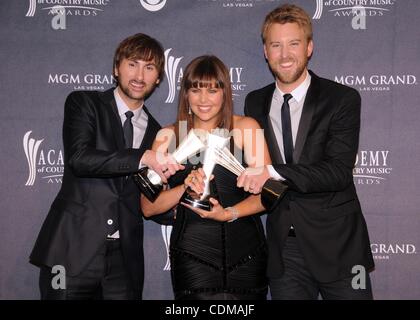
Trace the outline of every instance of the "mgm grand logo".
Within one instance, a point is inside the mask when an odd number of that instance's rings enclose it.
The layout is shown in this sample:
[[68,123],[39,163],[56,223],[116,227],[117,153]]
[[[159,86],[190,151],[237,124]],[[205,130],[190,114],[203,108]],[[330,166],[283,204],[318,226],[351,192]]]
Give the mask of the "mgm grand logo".
[[48,84],[53,85],[69,85],[75,90],[104,90],[109,87],[116,83],[115,78],[111,75],[105,75],[89,73],[85,74],[60,73],[48,74]]
[[386,243],[388,244],[382,243],[371,243],[371,249],[374,259],[383,260],[389,260],[391,255],[412,255],[417,254],[416,247],[414,244],[399,243],[399,244],[393,243],[395,244]]
[[335,76],[334,80],[338,83],[349,86],[351,86],[359,90],[359,91],[372,92],[390,91],[392,87],[401,86],[405,86],[409,87],[418,85],[417,78],[415,75],[409,74],[398,74],[394,75],[380,74],[374,74],[370,75],[345,75]]

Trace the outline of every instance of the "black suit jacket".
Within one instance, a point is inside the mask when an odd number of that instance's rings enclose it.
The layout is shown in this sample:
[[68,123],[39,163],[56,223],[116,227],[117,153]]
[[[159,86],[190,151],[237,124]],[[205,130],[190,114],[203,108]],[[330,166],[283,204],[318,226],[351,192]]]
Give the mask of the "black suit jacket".
[[275,87],[274,83],[248,94],[245,103],[245,114],[256,119],[265,131],[265,135],[274,167],[279,174],[286,179],[289,189],[281,202],[267,217],[267,234],[269,250],[268,276],[273,278],[280,277],[283,272],[282,251],[290,226],[293,225],[297,234],[297,240],[308,267],[318,281],[328,282],[352,276],[352,266],[363,265],[368,271],[374,266],[367,229],[355,188],[352,173],[358,148],[360,125],[360,111],[361,101],[360,96],[356,90],[319,77],[310,71],[312,78],[304,103],[293,155],[293,164],[284,164],[278,145],[281,141],[276,141],[269,116],[271,102]]
[[[140,149],[125,149],[123,131],[112,89],[104,92],[82,91],[71,93],[66,100],[63,129],[64,159],[65,169],[61,188],[53,203],[39,234],[30,258],[31,264],[48,266],[61,265],[65,267],[67,275],[73,276],[80,273],[104,244],[107,235],[112,233],[118,228],[126,268],[131,278],[130,282],[137,297],[141,298],[144,273],[143,250],[143,223],[140,205],[140,196],[139,191],[132,178],[126,177],[138,171],[139,161],[145,150],[150,149],[160,126],[144,106],[148,117],[148,124]],[[107,224],[110,218],[115,222],[111,225]]]

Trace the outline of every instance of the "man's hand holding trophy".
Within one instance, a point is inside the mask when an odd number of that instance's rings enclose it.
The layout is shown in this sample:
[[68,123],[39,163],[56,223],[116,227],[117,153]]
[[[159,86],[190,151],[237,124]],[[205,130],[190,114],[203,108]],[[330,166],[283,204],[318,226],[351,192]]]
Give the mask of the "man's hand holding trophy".
[[[154,171],[146,167],[145,167],[133,176],[136,183],[140,189],[143,194],[152,202],[154,202],[162,190],[163,188],[163,182],[161,177]],[[185,162],[188,158],[205,149],[205,145],[195,133],[194,130],[190,130],[187,136],[180,144],[176,150],[170,155],[176,163],[181,164]]]
[[[182,141],[177,149],[169,156],[173,158],[176,163],[181,164],[199,152],[205,151],[201,169],[193,171],[185,180],[188,187],[182,200],[182,204],[194,210],[203,217],[214,218],[207,215],[213,210],[219,211],[223,209],[217,200],[217,195],[213,194],[210,182],[215,165],[219,164],[234,174],[239,177],[238,182],[238,187],[243,187],[245,191],[256,194],[261,193],[261,201],[264,207],[268,210],[273,209],[281,199],[287,189],[287,185],[282,182],[271,179],[267,175],[267,169],[263,167],[245,169],[230,151],[228,147],[230,137],[217,132],[201,134],[191,129],[186,138]],[[134,175],[134,179],[142,192],[152,203],[157,197],[163,188],[163,182],[161,177],[154,171],[149,168],[144,168]],[[249,181],[259,181],[253,189],[249,186]]]
[[[243,187],[245,191],[256,194],[261,193],[261,203],[267,210],[271,210],[276,207],[284,195],[284,194],[288,187],[282,182],[270,178],[268,173],[266,167],[249,168],[245,169],[241,163],[231,153],[228,148],[216,149],[217,156],[216,160],[218,164],[224,167],[239,177],[238,182],[238,187]],[[254,178],[261,181],[258,186],[250,186],[249,180]]]

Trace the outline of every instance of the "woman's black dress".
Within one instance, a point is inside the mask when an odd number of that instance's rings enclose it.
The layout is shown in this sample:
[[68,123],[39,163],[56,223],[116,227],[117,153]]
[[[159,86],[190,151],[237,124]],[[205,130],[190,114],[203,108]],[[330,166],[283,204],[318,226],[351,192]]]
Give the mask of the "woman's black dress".
[[[230,223],[226,222],[222,223],[209,219],[204,219],[184,206],[178,205],[176,218],[171,237],[170,246],[171,273],[175,299],[255,299],[265,299],[267,291],[266,267],[267,253],[263,227],[259,215],[255,215],[244,218],[240,218]],[[217,192],[217,199],[224,208],[232,206],[250,195],[236,186],[236,176],[217,164],[213,172],[214,176],[212,183]],[[170,184],[174,186],[182,184],[184,180],[192,169],[192,165],[187,164],[185,170],[179,171],[170,179]]]

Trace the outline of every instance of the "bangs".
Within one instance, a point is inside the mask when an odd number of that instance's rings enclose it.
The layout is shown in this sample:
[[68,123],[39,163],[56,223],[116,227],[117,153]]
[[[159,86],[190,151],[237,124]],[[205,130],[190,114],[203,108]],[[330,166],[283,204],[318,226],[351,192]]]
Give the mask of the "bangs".
[[203,79],[187,80],[186,83],[186,88],[187,90],[193,88],[218,88],[223,89],[224,87],[223,81],[217,80],[213,78],[214,79]]
[[205,59],[198,62],[196,66],[194,66],[193,70],[186,80],[185,85],[187,90],[191,88],[219,88],[223,89],[225,86],[223,80],[223,74],[222,72],[211,59]]
[[[159,56],[158,52],[154,52],[156,51],[152,49],[154,48],[139,47],[141,48],[129,48],[126,53],[125,57],[126,59],[141,60],[148,62],[153,60],[154,58]],[[157,61],[154,62],[157,63]]]

